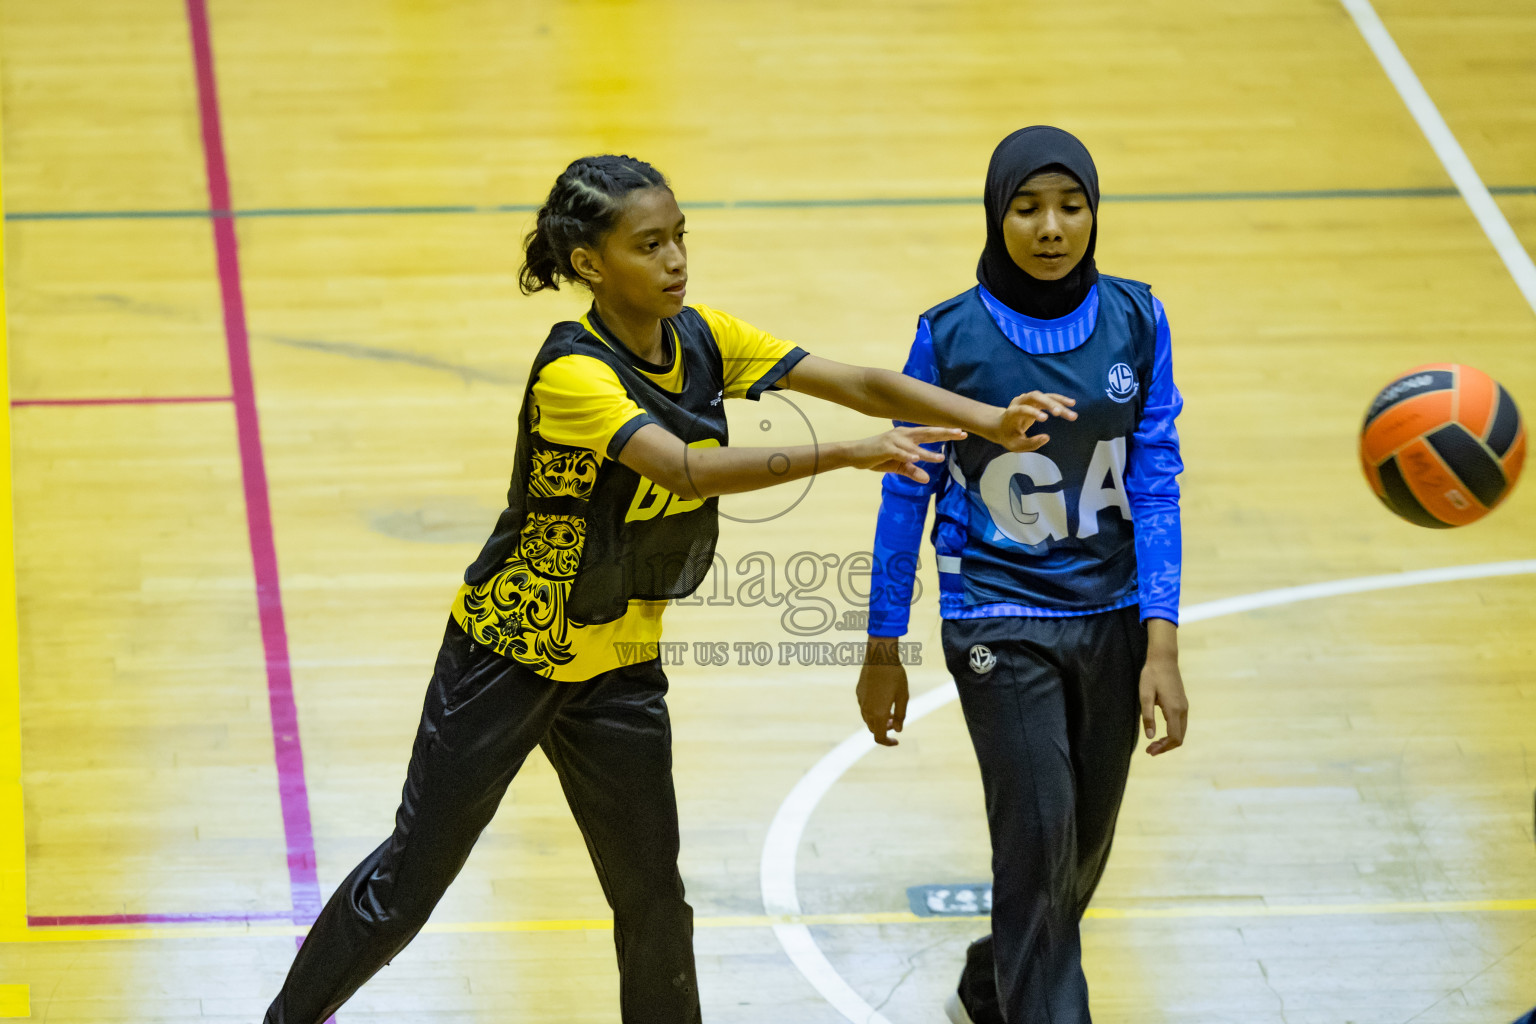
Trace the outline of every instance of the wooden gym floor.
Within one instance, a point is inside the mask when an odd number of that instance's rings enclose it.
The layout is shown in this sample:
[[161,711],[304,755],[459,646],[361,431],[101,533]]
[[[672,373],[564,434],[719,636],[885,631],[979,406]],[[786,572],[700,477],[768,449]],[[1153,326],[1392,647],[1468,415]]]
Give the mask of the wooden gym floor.
[[[19,674],[0,677],[0,1014],[55,1022],[256,1021],[280,982],[307,914],[389,829],[426,677],[456,581],[500,507],[526,366],[549,324],[580,310],[580,295],[517,295],[518,243],[555,174],[577,154],[617,150],[645,156],[670,174],[691,221],[692,295],[835,358],[899,367],[918,312],[969,284],[982,231],[978,196],[989,148],[1013,127],[1049,121],[1081,134],[1102,170],[1100,267],[1151,282],[1169,308],[1186,411],[1184,671],[1194,710],[1186,749],[1135,765],[1113,859],[1084,932],[1096,1020],[1113,1024],[1435,1024],[1508,1021],[1536,1001],[1536,575],[1536,484],[1472,528],[1430,533],[1395,521],[1368,492],[1353,461],[1357,421],[1376,388],[1415,363],[1456,360],[1486,369],[1536,412],[1536,317],[1348,14],[1335,0],[1096,0],[1074,5],[771,2],[252,0],[169,0],[0,0],[0,55]],[[815,642],[860,640],[835,574],[870,544],[879,480],[843,472],[800,492],[737,499],[720,545],[730,571],[711,598],[670,612],[668,639],[690,645],[672,673],[684,873],[696,911],[705,1015],[712,1024],[823,1024],[856,1019],[931,1023],[982,920],[914,917],[907,886],[985,881],[988,855],[976,770],[956,706],[939,696],[899,746],[834,763],[822,758],[859,729],[851,667],[779,664],[785,616],[838,618]],[[549,767],[535,756],[425,933],[338,1015],[352,1022],[606,1022],[618,1019],[607,910]],[[1536,0],[1381,0],[1379,14],[1528,252],[1536,247]],[[843,410],[773,399],[733,410],[740,441],[856,436],[879,427]],[[782,574],[799,551],[830,555],[831,572],[775,606],[753,605],[739,560],[763,551]],[[931,580],[909,638],[923,644],[915,691],[944,685]],[[769,664],[698,665],[692,643],[771,644]],[[1258,609],[1210,601],[1372,575],[1377,589],[1284,593]],[[1501,562],[1430,583],[1401,573]],[[821,800],[780,808],[803,778]]]

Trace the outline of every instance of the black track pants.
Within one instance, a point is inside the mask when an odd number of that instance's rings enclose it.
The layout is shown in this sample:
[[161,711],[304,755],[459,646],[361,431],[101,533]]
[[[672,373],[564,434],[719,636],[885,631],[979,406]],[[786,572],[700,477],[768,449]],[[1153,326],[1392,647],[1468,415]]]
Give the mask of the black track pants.
[[553,682],[478,644],[451,620],[429,686],[393,835],[349,874],[324,908],[296,957],[282,990],[267,1012],[265,1024],[321,1024],[416,935],[459,870],[529,752],[539,744],[554,767],[586,843],[614,917],[623,1024],[697,1024],[701,1019],[692,946],[692,915],[678,870],[679,831],[671,768],[671,729],[664,699],[668,683],[657,661],[619,669],[580,683]]
[[1136,607],[1073,618],[998,618],[944,621],[943,647],[980,765],[993,854],[992,934],[971,946],[960,984],[961,999],[977,1024],[1090,1024],[1087,987],[1081,964],[1079,923],[1106,864],[1139,726],[1139,676],[1146,657],[1146,630]]

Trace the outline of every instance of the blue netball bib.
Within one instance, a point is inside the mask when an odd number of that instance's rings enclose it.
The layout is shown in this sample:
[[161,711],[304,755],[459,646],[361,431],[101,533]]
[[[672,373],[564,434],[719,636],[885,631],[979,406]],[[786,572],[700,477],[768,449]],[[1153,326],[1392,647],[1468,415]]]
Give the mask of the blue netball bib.
[[1137,577],[1131,509],[1124,482],[1127,446],[1141,419],[1155,352],[1157,315],[1149,286],[1138,282],[1101,275],[1097,287],[1099,310],[1089,339],[1064,352],[1026,353],[1001,331],[975,288],[926,312],[941,386],[989,404],[1006,406],[1014,396],[1032,389],[1076,398],[1077,421],[1053,419],[1037,428],[1052,439],[1036,452],[1013,452],[974,434],[952,445],[948,482],[938,504],[939,528],[963,530],[966,538],[958,567],[940,566],[959,573],[965,606],[1012,603],[1063,611],[1104,607],[1136,593]]

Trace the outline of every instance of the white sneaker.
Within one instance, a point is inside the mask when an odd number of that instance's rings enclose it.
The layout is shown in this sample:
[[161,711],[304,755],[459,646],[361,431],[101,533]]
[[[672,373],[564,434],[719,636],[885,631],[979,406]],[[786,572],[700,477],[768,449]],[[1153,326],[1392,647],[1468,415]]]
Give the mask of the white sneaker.
[[975,1024],[966,1010],[958,995],[958,991],[952,991],[946,1001],[944,1008],[951,1024]]

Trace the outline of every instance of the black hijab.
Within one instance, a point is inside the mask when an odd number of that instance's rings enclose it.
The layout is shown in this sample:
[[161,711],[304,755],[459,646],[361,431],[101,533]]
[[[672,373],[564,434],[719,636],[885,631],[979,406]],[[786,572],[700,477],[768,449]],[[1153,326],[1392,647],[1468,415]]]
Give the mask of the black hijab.
[[[989,292],[1014,311],[1038,319],[1058,319],[1078,308],[1098,279],[1094,258],[1096,243],[1099,188],[1097,173],[1091,156],[1081,142],[1069,133],[1051,126],[1032,126],[1013,132],[996,147],[990,162],[985,185],[986,244],[977,269],[978,280]],[[1082,260],[1060,281],[1046,281],[1030,276],[1011,259],[1002,236],[1002,222],[1018,189],[1029,178],[1045,170],[1062,171],[1082,185],[1095,222]]]

